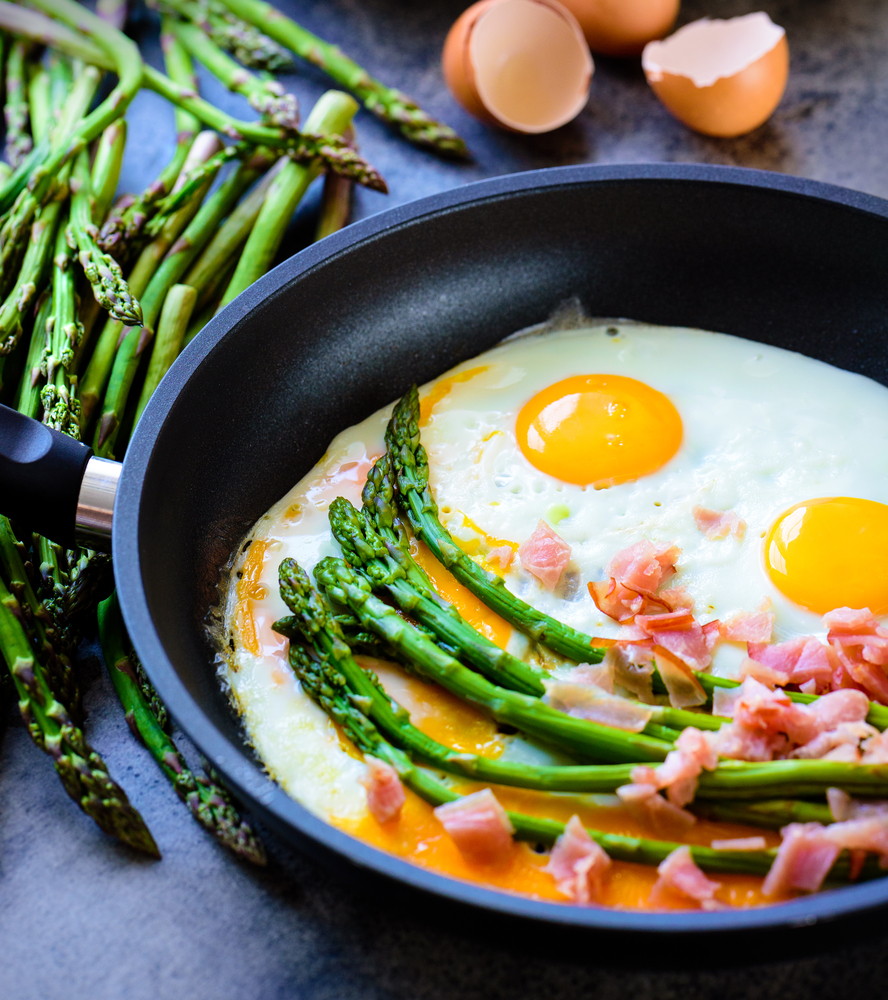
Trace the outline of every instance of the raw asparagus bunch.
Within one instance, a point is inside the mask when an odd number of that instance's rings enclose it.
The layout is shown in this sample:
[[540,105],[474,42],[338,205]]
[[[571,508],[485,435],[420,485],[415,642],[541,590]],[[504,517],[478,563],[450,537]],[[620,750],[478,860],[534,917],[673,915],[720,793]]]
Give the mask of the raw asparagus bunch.
[[[46,660],[47,640],[38,619],[32,617],[36,642],[28,635],[26,607],[33,611],[38,604],[19,560],[6,518],[0,520],[0,551],[3,565],[0,574],[0,641],[6,666],[17,691],[20,711],[36,744],[52,758],[65,790],[104,831],[143,852],[159,858],[159,851],[141,817],[129,802],[125,793],[110,777],[103,761],[89,745],[56,694]],[[18,599],[11,586],[11,575],[16,578],[17,588],[23,596]]]

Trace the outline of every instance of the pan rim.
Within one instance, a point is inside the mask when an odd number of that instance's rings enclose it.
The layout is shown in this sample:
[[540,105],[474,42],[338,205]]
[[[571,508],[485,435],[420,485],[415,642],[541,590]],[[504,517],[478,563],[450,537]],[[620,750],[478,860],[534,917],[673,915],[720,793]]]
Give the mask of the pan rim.
[[235,744],[218,730],[178,676],[153,625],[142,583],[139,531],[141,490],[159,433],[183,386],[210,352],[260,303],[320,266],[372,238],[474,204],[570,185],[627,181],[719,184],[757,189],[825,202],[888,220],[888,201],[876,196],[809,179],[745,168],[690,164],[623,164],[556,167],[485,179],[397,206],[368,217],[285,260],[230,303],[180,355],[148,404],[133,437],[123,465],[113,525],[115,579],[123,612],[135,648],[150,678],[176,721],[219,771],[237,795],[272,819],[272,825],[289,827],[356,866],[439,897],[475,908],[552,926],[638,932],[664,939],[690,934],[722,935],[727,932],[809,927],[821,922],[863,913],[888,904],[888,878],[764,907],[716,912],[672,911],[664,913],[575,907],[496,890],[435,873],[366,844],[326,823],[293,799],[260,768],[247,747]]

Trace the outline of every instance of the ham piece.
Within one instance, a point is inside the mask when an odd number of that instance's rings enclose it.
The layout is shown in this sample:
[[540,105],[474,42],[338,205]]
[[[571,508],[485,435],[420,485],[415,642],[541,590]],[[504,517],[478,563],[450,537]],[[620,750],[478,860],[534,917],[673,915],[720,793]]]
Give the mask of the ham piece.
[[868,609],[839,608],[823,616],[824,626],[829,630],[827,640],[839,663],[833,683],[834,688],[852,683],[867,693],[870,698],[883,704],[888,704],[888,629],[882,627]]
[[763,893],[767,896],[782,894],[793,889],[815,892],[819,890],[840,852],[840,848],[826,836],[828,828],[818,823],[793,823],[781,830],[782,840],[776,857],[763,884]]
[[748,641],[747,651],[750,658],[774,672],[775,683],[781,685],[792,684],[803,685],[812,682],[815,692],[829,691],[833,685],[834,666],[830,658],[830,649],[813,636],[794,638],[786,642],[770,645],[762,641]]
[[645,615],[636,615],[634,622],[636,626],[644,631],[656,644],[675,656],[694,669],[701,670],[706,668],[712,661],[711,651],[718,638],[718,623],[709,623],[709,626],[701,626],[687,610],[679,610],[674,612]]
[[455,843],[460,852],[468,861],[481,864],[496,864],[506,860],[511,853],[513,828],[506,812],[490,789],[484,789],[436,808],[434,814]]
[[720,635],[725,639],[731,641],[762,643],[770,643],[774,624],[775,616],[772,612],[764,611],[756,612],[741,612],[720,623],[719,628]]
[[[714,770],[718,763],[718,756],[706,734],[693,727],[686,727],[675,742],[675,749],[668,753],[664,762],[656,768],[643,767],[632,769],[632,782],[655,783],[657,789],[665,789],[669,802],[680,808],[693,800],[699,775],[704,770]],[[653,772],[653,782],[647,772]]]
[[696,817],[689,812],[675,805],[659,794],[655,769],[644,766],[640,766],[632,770],[632,783],[617,788],[617,795],[627,810],[635,819],[648,825],[660,836],[668,839],[682,836],[696,821]]
[[707,540],[721,539],[731,535],[738,540],[742,540],[747,524],[733,511],[719,511],[706,508],[697,505],[692,508],[692,513],[697,526]]
[[716,908],[715,894],[722,884],[708,879],[693,860],[690,847],[684,844],[670,853],[658,867],[658,878],[649,895],[649,904],[656,906],[668,901],[671,894],[677,893],[685,899],[695,901],[707,909]]
[[399,815],[406,800],[405,790],[396,771],[391,765],[369,755],[365,760],[368,770],[359,780],[366,790],[368,808],[375,819],[381,823],[385,823]]
[[540,520],[534,532],[518,549],[518,554],[522,567],[539,579],[546,589],[553,590],[570,560],[572,548],[545,522]]
[[543,870],[552,875],[559,891],[577,903],[586,904],[600,901],[603,876],[612,863],[609,856],[590,836],[582,824],[578,816],[574,814],[566,825],[564,833],[558,837],[552,850],[549,861]]
[[712,840],[710,846],[715,850],[740,851],[752,851],[765,850],[767,845],[765,838],[762,836],[750,836],[752,837],[740,838]]
[[573,683],[558,679],[548,679],[543,681],[546,692],[545,701],[554,708],[575,717],[631,732],[641,732],[653,716],[652,710],[637,702],[608,692],[594,684]]
[[673,605],[667,602],[665,594],[657,595],[657,590],[674,574],[676,561],[681,552],[676,546],[656,547],[645,538],[633,545],[617,553],[610,561],[605,569],[606,580],[588,583],[589,591],[601,611],[620,623],[630,623],[635,615],[651,610],[668,612],[679,606],[685,607],[689,599],[683,588],[677,588],[678,593],[674,595],[680,603]]

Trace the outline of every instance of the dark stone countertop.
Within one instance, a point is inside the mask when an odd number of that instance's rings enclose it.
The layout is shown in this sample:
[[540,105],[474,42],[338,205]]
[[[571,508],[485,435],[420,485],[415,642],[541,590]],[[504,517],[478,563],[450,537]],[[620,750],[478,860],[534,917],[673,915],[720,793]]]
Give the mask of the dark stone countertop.
[[[87,648],[81,662],[89,687],[87,732],[150,825],[165,857],[160,864],[140,859],[99,832],[68,800],[47,759],[35,748],[19,720],[11,716],[0,741],[0,993],[3,1000],[271,1000],[276,997],[351,1000],[535,997],[655,1000],[794,1000],[886,995],[888,938],[802,959],[727,971],[691,971],[701,957],[691,948],[675,960],[689,971],[642,972],[643,954],[625,972],[608,968],[593,939],[576,961],[546,956],[544,949],[510,949],[437,928],[362,896],[267,834],[270,867],[258,872],[233,860],[196,826],[144,750],[133,741],[94,650]],[[507,172],[578,162],[667,161],[723,163],[798,174],[888,196],[888,136],[883,117],[888,102],[888,6],[881,0],[769,0],[762,5],[787,31],[793,62],[787,94],[772,120],[748,138],[720,141],[696,136],[671,119],[650,92],[636,63],[598,59],[589,106],[574,123],[550,135],[531,138],[491,131],[457,109],[442,83],[439,56],[446,30],[466,4],[457,0],[281,0],[280,6],[460,130],[477,156],[470,166],[444,162],[410,147],[365,113],[357,119],[361,149],[390,182],[390,197],[360,191],[355,203],[357,217],[468,181]],[[138,190],[159,171],[170,151],[173,114],[155,95],[142,94],[132,109],[123,188]],[[747,13],[757,6],[734,0],[686,0],[682,20]],[[302,66],[290,82],[306,109],[328,84],[317,70]],[[137,23],[147,54],[157,56],[157,38],[143,10]],[[293,231],[292,249],[305,235],[317,196],[310,196]],[[208,83],[207,95],[246,116],[244,103]]]

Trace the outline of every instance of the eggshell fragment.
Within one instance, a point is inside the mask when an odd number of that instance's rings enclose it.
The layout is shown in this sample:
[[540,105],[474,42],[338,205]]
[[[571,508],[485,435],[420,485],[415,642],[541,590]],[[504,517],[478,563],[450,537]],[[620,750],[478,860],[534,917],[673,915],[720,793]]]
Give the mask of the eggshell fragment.
[[661,38],[669,31],[678,15],[680,0],[561,0],[578,20],[590,48],[595,52],[615,56],[637,56],[648,42]]
[[675,117],[694,130],[711,136],[734,137],[751,131],[765,122],[776,108],[785,90],[789,67],[789,52],[784,29],[774,24],[765,13],[759,12],[727,20],[702,19],[685,26],[664,41],[653,41],[644,48],[642,63],[648,81],[660,100]]
[[456,100],[470,113],[483,121],[521,133],[540,133],[552,130],[572,120],[586,104],[594,65],[579,25],[573,15],[556,0],[482,0],[464,12],[451,28],[445,43],[442,59],[445,79]]

